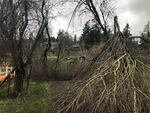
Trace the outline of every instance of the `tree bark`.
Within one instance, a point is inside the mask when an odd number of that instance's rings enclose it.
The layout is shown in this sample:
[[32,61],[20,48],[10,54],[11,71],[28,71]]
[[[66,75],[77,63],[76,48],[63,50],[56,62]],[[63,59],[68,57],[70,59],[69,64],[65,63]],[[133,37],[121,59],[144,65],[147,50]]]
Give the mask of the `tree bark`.
[[16,72],[15,86],[15,92],[18,93],[22,92],[23,88],[23,75],[22,71],[17,69]]

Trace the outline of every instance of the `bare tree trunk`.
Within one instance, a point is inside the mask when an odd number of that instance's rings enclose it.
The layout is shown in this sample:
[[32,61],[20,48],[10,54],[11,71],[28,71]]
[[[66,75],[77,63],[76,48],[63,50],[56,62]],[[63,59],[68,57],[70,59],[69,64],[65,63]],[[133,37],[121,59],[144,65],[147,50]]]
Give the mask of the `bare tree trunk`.
[[[45,56],[47,56],[47,51],[49,50],[50,46],[50,35],[48,32],[48,3],[44,0],[39,1],[21,0],[3,0],[3,2],[0,2],[0,28],[0,36],[4,36],[1,38],[6,39],[6,40],[9,47],[9,51],[11,54],[15,68],[16,74],[14,81],[14,91],[17,95],[23,91],[24,89],[25,91],[24,84],[26,81],[27,79],[27,88],[29,84],[30,75],[27,74],[26,70],[31,63],[32,61],[32,56],[42,36],[45,29],[49,38],[49,44],[48,44],[45,52]],[[37,30],[36,34],[34,38],[34,42],[30,50],[29,51],[28,55],[25,54],[25,46],[26,40],[30,37],[27,35],[31,33],[32,32],[28,30],[33,26],[29,24],[29,20],[31,24],[32,23],[36,22],[35,21],[34,14],[33,16],[32,13],[35,14],[35,13],[39,13],[39,16],[40,20],[37,20],[36,18],[36,21],[40,21],[39,27],[35,30]],[[8,80],[5,80],[0,86],[3,85],[4,82]],[[10,76],[10,75],[6,78],[8,79]],[[34,18],[33,20],[30,18]],[[37,5],[38,7],[38,8],[36,7]]]
[[[22,92],[22,91],[24,87],[23,88],[25,74],[24,65],[23,60],[22,62],[22,58],[19,58],[19,60],[17,60],[17,56],[15,60],[16,60],[16,71],[15,84],[14,89],[15,87],[15,91],[18,95],[18,93]],[[21,56],[20,55],[20,57],[21,57]]]
[[28,90],[30,82],[31,74],[32,68],[32,64],[29,64],[29,66],[27,72],[27,81],[26,85],[27,83],[26,90]]
[[17,94],[21,92],[22,92],[23,88],[23,84],[24,78],[23,80],[24,76],[23,71],[20,69],[16,68],[16,72],[15,85],[15,93],[17,93]]

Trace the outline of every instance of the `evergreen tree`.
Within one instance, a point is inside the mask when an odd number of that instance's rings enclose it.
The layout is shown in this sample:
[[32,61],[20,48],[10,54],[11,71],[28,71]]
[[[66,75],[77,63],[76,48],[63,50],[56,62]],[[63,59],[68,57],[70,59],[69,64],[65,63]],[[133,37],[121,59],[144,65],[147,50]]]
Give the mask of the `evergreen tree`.
[[62,50],[63,49],[70,47],[72,44],[73,46],[73,39],[71,35],[67,32],[66,32],[63,30],[59,30],[57,38],[57,40],[60,44],[61,43]]
[[84,42],[85,46],[85,48],[88,48],[96,44],[101,41],[102,34],[101,31],[100,27],[98,26],[99,25],[94,22],[92,24],[91,21],[87,21],[89,22],[86,22],[84,28],[83,29],[83,33],[80,40]]
[[123,36],[124,34],[125,38],[129,38],[131,35],[130,31],[130,27],[128,23],[127,23],[123,31]]
[[75,34],[74,39],[74,43],[77,43],[77,36]]
[[142,34],[143,38],[143,41],[147,42],[150,41],[150,25],[149,20],[148,22],[145,26],[144,30]]

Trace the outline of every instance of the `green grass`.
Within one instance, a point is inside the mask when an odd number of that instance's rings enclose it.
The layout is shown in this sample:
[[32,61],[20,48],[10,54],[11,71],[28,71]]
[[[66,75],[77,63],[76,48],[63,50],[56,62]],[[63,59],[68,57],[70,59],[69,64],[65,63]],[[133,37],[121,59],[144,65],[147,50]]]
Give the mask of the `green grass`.
[[58,57],[51,52],[48,52],[47,57],[49,59],[56,59]]
[[50,111],[52,100],[52,95],[53,89],[48,83],[44,82],[32,82],[30,85],[30,86],[29,90],[27,94],[16,98],[14,99],[6,99],[0,100],[0,113],[49,113]]

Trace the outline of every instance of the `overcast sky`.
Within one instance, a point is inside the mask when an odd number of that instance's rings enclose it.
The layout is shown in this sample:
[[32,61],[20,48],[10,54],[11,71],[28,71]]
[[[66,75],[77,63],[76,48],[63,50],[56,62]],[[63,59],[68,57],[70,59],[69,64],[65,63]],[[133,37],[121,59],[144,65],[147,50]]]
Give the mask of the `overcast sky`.
[[150,0],[119,0],[119,2],[116,8],[117,13],[120,19],[120,22],[123,27],[124,25],[124,24],[128,22],[129,23],[131,28],[131,32],[135,35],[136,35],[140,34],[148,20],[150,20]]
[[[150,18],[150,0],[115,0],[117,1],[116,5],[115,3],[116,13],[118,16],[121,29],[127,24],[125,23],[129,23],[129,24],[131,28],[131,33],[134,35],[139,35],[142,31],[144,27],[144,26]],[[52,21],[53,35],[56,36],[59,29],[63,29],[66,30],[69,22],[69,19],[71,15],[72,11],[74,8],[74,6],[67,5],[66,8],[62,8],[61,10],[62,12],[66,12],[68,13],[64,15],[66,16],[61,16]],[[77,36],[81,36],[79,35],[83,32],[82,31],[85,21],[89,20],[88,19],[87,17],[82,18],[78,17],[76,17],[71,24],[69,31],[72,35],[77,34]]]

